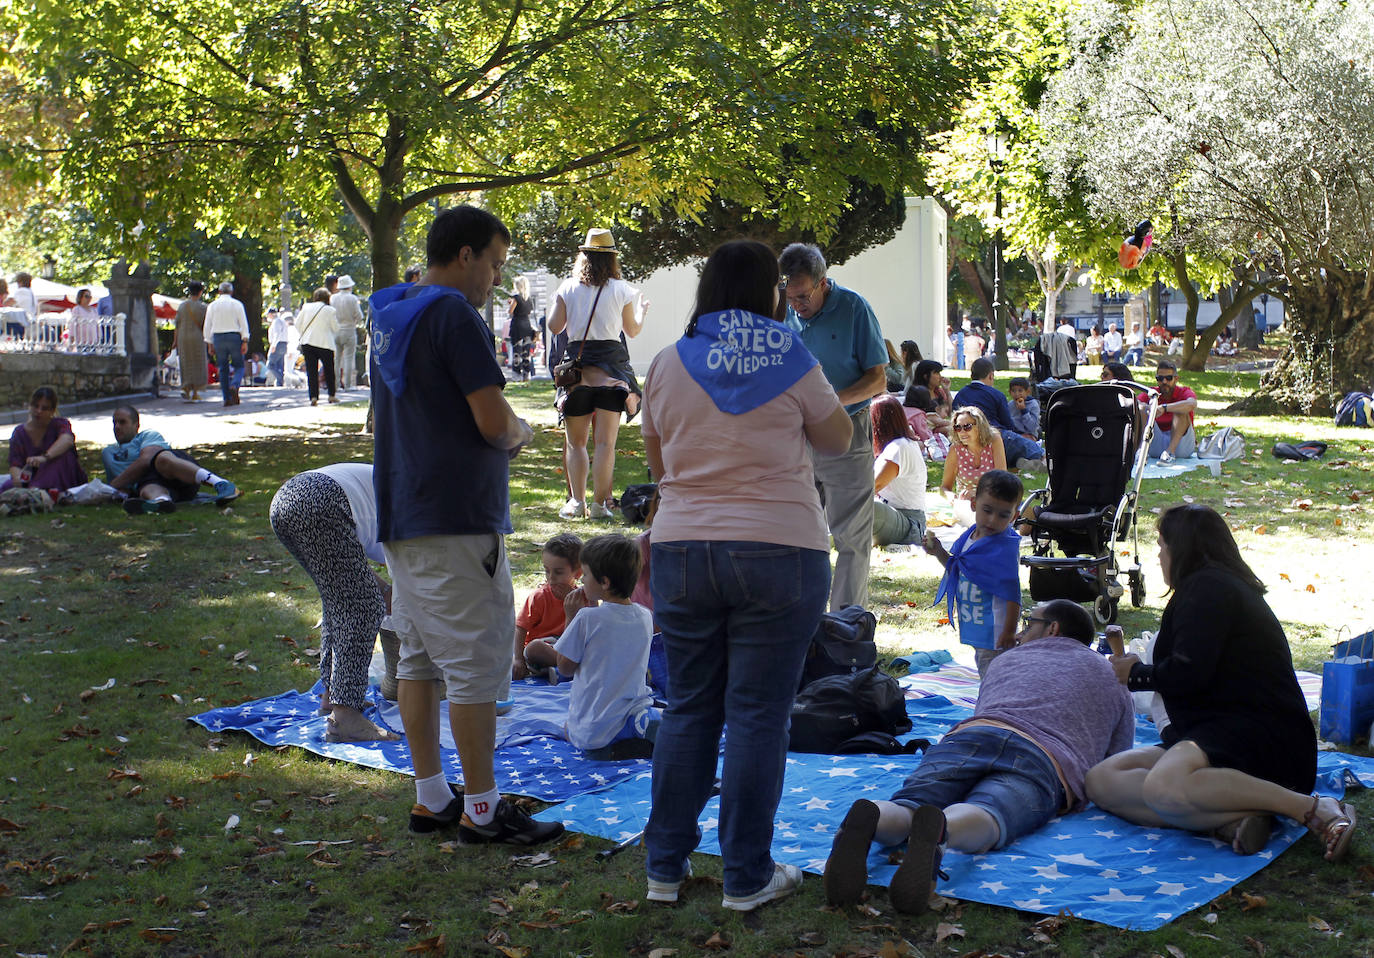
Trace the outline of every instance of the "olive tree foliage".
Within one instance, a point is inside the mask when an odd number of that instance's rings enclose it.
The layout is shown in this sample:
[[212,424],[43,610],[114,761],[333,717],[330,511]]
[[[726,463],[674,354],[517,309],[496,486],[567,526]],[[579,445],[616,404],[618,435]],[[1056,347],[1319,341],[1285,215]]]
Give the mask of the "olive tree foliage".
[[[1053,80],[1045,111],[1047,161],[1063,189],[1084,191],[1099,216],[1125,222],[1152,215],[1165,240],[1165,257],[1177,276],[1186,277],[1187,258],[1227,264],[1244,284],[1239,301],[1266,289],[1285,300],[1293,348],[1266,377],[1260,392],[1269,405],[1296,411],[1326,413],[1345,391],[1366,386],[1374,354],[1374,14],[1370,5],[1323,0],[1143,0],[1130,6],[1108,0],[1083,0],[1069,34],[1074,61]],[[1195,296],[1190,283],[1179,283],[1186,295]],[[1270,290],[1265,275],[1278,280]]]
[[[1044,136],[1038,112],[1048,83],[1070,59],[1066,31],[1074,0],[1002,0],[997,11],[997,47],[988,79],[974,89],[950,128],[933,136],[928,177],[952,214],[979,225],[973,236],[990,236],[1001,230],[1008,259],[1024,258],[1034,273],[1044,305],[1044,329],[1054,329],[1057,296],[1107,242],[1111,232],[1089,214],[1080,198],[1051,191],[1041,152]],[[999,164],[988,138],[999,133],[1006,145]],[[972,264],[979,286],[990,285],[989,269]],[[998,216],[995,199],[1000,188],[1003,208]]]
[[[629,204],[690,219],[713,197],[767,212],[786,224],[822,232],[834,228],[853,176],[899,194],[917,166],[912,150],[885,131],[925,126],[946,116],[977,70],[981,39],[964,29],[977,0],[893,0],[876,6],[834,0],[181,0],[38,0],[27,9],[0,12],[0,31],[12,39],[9,66],[21,80],[34,130],[7,164],[12,173],[41,179],[102,214],[108,237],[127,255],[148,239],[130,234],[135,222],[170,224],[172,233],[230,227],[268,236],[286,209],[299,209],[318,223],[336,219],[341,200],[367,233],[375,286],[397,279],[397,236],[408,213],[428,219],[430,203],[456,196],[513,215],[551,191],[571,217],[615,219]],[[42,121],[48,101],[79,106],[77,121],[58,131]],[[850,122],[858,109],[873,116],[870,127]]]

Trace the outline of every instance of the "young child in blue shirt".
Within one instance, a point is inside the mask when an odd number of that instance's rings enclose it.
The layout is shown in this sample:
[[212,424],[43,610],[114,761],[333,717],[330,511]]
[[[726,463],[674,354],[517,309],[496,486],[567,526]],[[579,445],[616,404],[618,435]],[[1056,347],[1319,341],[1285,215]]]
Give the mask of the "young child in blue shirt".
[[581,589],[588,602],[570,621],[555,646],[558,672],[573,678],[566,729],[566,739],[595,759],[610,759],[626,749],[614,747],[629,740],[641,740],[640,752],[644,754],[655,736],[662,712],[652,707],[653,695],[645,681],[653,629],[651,612],[631,601],[641,565],[640,549],[635,541],[621,535],[606,535],[587,540],[580,555],[584,576]]
[[1008,387],[1010,396],[1009,406],[1011,423],[1017,433],[1031,440],[1038,440],[1040,432],[1040,404],[1034,396],[1030,381],[1022,376],[1011,380]]
[[978,479],[973,502],[974,524],[955,541],[951,550],[946,550],[932,532],[927,532],[924,547],[946,567],[935,602],[946,599],[951,624],[957,621],[961,643],[973,646],[980,679],[986,674],[988,664],[1003,650],[1013,647],[1020,611],[1019,549],[1021,537],[1011,526],[1018,510],[1024,489],[1019,477],[1004,470],[989,470]]

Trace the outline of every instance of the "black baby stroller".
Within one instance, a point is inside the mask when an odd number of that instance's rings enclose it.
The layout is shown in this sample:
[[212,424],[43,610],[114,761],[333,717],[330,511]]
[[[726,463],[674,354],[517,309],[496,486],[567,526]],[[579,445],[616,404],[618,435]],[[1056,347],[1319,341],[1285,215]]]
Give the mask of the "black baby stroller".
[[[1126,570],[1133,606],[1141,606],[1146,592],[1139,559],[1136,522],[1139,492],[1151,425],[1156,412],[1157,392],[1151,388],[1119,381],[1060,388],[1051,396],[1044,412],[1048,486],[1030,496],[1027,520],[1031,527],[1032,553],[1020,559],[1029,569],[1030,594],[1036,602],[1063,597],[1076,602],[1091,602],[1099,624],[1114,622],[1124,589],[1117,579],[1120,573],[1118,544],[1130,536],[1132,563]],[[1136,400],[1137,389],[1150,395],[1148,411],[1144,416]]]

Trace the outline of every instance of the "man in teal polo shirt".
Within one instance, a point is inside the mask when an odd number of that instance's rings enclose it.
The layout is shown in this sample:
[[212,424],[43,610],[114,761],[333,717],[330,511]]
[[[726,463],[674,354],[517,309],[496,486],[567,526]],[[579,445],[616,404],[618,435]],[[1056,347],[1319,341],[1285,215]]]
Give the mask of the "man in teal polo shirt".
[[832,582],[830,605],[832,612],[850,603],[868,607],[869,562],[872,542],[874,488],[872,430],[869,408],[870,399],[884,392],[887,351],[877,319],[865,298],[827,278],[824,258],[817,246],[797,243],[784,248],[778,265],[786,283],[787,325],[799,333],[854,422],[850,451],[838,457],[813,457],[814,474],[838,557]]

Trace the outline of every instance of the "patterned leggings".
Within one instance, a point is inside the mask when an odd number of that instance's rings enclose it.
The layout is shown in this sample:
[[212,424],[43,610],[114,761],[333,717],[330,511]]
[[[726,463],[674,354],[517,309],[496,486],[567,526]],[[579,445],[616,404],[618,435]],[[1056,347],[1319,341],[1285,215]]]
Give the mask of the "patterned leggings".
[[331,702],[363,711],[374,641],[385,612],[385,601],[379,584],[360,543],[349,502],[341,487],[324,473],[308,472],[289,478],[277,492],[270,507],[270,523],[279,540],[310,575],[321,596],[323,608],[320,671]]

